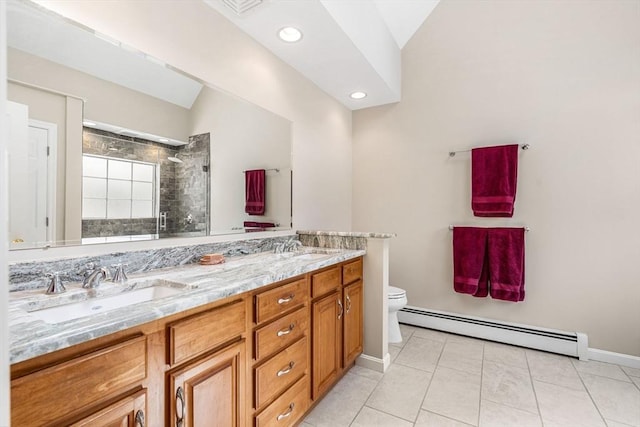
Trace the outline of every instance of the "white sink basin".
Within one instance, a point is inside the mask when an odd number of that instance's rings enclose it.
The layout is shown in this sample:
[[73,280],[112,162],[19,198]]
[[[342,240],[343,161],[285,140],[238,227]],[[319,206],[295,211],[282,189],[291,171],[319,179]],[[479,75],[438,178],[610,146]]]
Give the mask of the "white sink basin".
[[82,301],[34,311],[30,312],[30,314],[37,317],[45,322],[55,324],[96,314],[120,308],[163,298],[181,293],[186,288],[181,288],[165,286],[151,286],[145,288],[128,291],[113,296],[97,298],[92,298]]

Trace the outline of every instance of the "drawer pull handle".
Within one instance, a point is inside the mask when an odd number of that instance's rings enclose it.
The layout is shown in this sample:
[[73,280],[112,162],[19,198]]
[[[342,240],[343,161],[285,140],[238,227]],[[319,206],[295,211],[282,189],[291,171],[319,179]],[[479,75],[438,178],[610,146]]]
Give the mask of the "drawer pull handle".
[[183,427],[184,423],[185,405],[185,400],[184,393],[182,387],[178,387],[176,394],[176,427]]
[[289,325],[289,327],[284,329],[277,332],[277,336],[280,337],[287,335],[291,333],[295,327],[295,326],[293,323]]
[[346,298],[346,312],[349,313],[351,308],[351,301],[349,296],[347,293]]
[[293,300],[295,296],[294,294],[291,294],[287,297],[283,298],[279,298],[277,302],[280,305],[288,303]]
[[291,403],[288,408],[287,411],[279,415],[278,414],[277,421],[279,421],[290,416],[293,412],[294,408],[294,403]]
[[339,307],[338,319],[341,319],[344,312],[344,308],[342,303],[341,298],[338,298],[337,302]]
[[280,377],[289,373],[292,371],[295,365],[295,363],[296,362],[292,361],[288,364],[288,367],[277,372],[277,377]]
[[145,422],[144,411],[140,410],[139,409],[136,413],[135,418],[135,426],[138,427],[145,427]]

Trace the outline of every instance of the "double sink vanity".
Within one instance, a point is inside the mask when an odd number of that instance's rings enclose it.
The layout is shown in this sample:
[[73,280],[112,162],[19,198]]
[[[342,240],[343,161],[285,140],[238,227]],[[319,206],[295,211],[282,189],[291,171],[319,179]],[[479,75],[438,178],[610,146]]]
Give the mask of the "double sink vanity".
[[291,252],[275,253],[271,251],[230,257],[221,265],[190,264],[132,274],[124,284],[105,281],[91,289],[84,289],[80,283],[66,284],[67,292],[47,296],[42,289],[10,292],[12,425],[134,426],[294,426],[354,363],[363,348],[363,250],[329,249],[303,247]]

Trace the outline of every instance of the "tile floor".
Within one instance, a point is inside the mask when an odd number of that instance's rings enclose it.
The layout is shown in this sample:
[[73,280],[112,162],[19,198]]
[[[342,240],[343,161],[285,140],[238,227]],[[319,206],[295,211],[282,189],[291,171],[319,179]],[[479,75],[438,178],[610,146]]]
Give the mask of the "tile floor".
[[640,426],[640,370],[593,361],[583,362],[567,357],[409,326],[401,325],[404,341],[399,345],[390,345],[391,365],[385,375],[355,365],[304,420],[300,427],[344,427],[349,426],[414,427],[527,427],[531,426],[560,427],[615,427]]

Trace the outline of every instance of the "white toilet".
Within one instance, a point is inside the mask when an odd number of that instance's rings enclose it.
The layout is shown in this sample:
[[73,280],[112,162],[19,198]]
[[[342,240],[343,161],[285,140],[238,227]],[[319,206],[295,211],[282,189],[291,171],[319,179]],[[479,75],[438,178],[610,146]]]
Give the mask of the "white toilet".
[[406,291],[400,288],[389,286],[388,289],[388,308],[389,312],[388,321],[388,343],[398,343],[402,342],[402,337],[397,316],[397,312],[407,305]]

